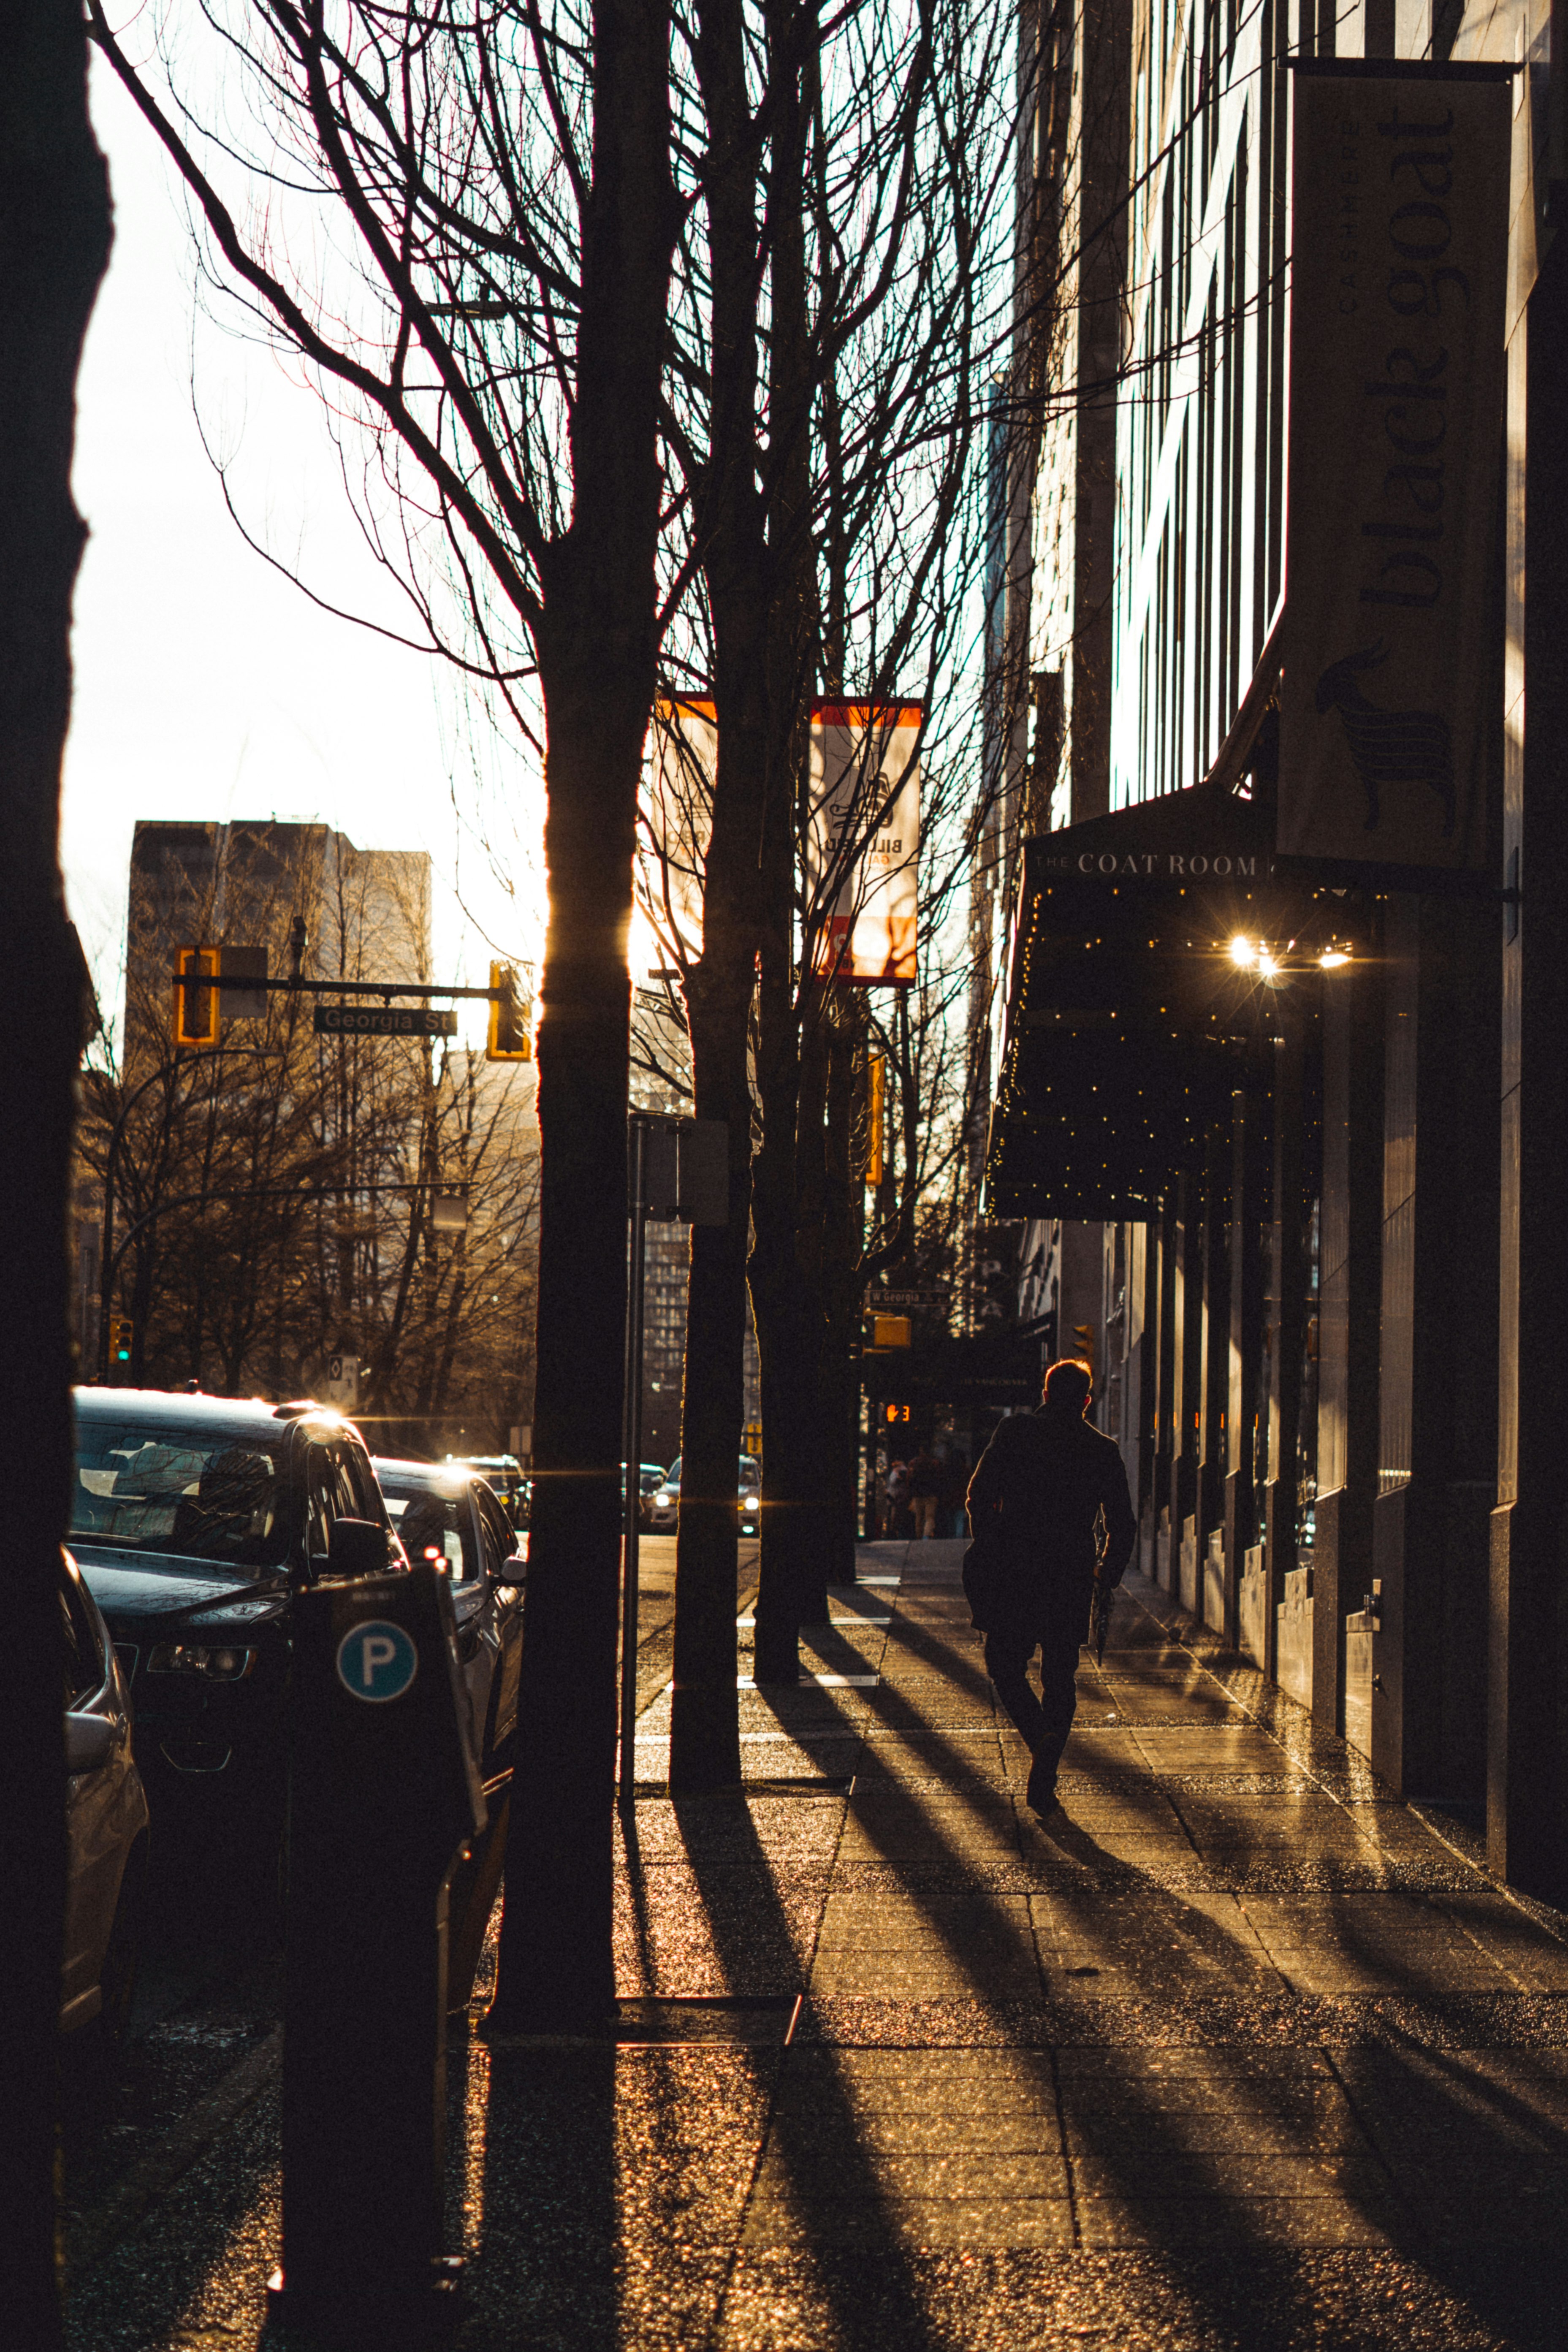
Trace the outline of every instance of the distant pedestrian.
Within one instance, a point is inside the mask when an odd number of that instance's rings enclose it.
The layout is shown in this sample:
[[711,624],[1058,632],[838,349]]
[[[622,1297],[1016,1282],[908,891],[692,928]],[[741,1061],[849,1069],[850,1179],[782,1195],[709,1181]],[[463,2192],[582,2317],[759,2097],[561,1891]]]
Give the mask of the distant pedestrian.
[[904,1524],[908,1508],[910,1475],[908,1465],[900,1458],[889,1465],[883,1484],[886,1506],[886,1531],[890,1538],[905,1533]]
[[[1026,1801],[1041,1816],[1056,1806],[1056,1772],[1074,1718],[1078,1654],[1085,1638],[1096,1568],[1112,1588],[1121,1581],[1137,1534],[1123,1465],[1116,1444],[1086,1422],[1093,1379],[1086,1364],[1066,1359],[1049,1368],[1041,1408],[1002,1422],[977,1465],[967,1496],[971,1525],[977,1537],[987,1525],[999,1538],[994,1595],[985,1612],[985,1664],[999,1699],[1032,1753]],[[1037,1699],[1026,1672],[1038,1646],[1042,1698]]]
[[916,1539],[926,1540],[934,1537],[937,1508],[942,1482],[942,1466],[923,1444],[909,1465],[910,1494],[914,1514]]

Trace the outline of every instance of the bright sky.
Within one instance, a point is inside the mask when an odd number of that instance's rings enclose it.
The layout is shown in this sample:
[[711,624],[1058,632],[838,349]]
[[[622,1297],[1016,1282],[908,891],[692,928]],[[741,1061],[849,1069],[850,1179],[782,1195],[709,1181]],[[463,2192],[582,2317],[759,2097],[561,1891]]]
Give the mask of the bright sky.
[[[66,758],[61,851],[70,908],[92,962],[105,1016],[119,1016],[129,854],[136,819],[321,818],[362,846],[428,850],[436,877],[436,978],[485,982],[490,949],[463,917],[457,892],[509,953],[535,956],[479,848],[460,834],[448,780],[471,772],[472,756],[459,691],[442,665],[323,613],[247,546],[227,512],[197,421],[238,456],[237,500],[253,534],[300,567],[329,601],[407,630],[410,618],[373,566],[352,517],[315,394],[289,379],[273,355],[196,317],[195,259],[181,195],[152,138],[110,75],[94,65],[91,110],[110,162],[115,215],[114,255],[91,323],[79,386],[75,493],[91,533],[76,589],[74,707]],[[539,804],[518,760],[511,869],[537,919]],[[482,1037],[482,1005],[464,1031]]]

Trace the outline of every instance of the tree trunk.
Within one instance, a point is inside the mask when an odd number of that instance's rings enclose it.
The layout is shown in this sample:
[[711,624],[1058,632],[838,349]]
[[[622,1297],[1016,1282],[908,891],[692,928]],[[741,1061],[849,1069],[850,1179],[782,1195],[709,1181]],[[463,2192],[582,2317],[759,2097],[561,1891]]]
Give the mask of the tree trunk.
[[826,1612],[826,1592],[816,1565],[821,1469],[817,1393],[822,1339],[820,1288],[813,1260],[801,1247],[796,1216],[803,1179],[802,1160],[810,1154],[812,1124],[820,1131],[820,1105],[815,1079],[820,1057],[809,1050],[813,1029],[808,1025],[805,1051],[789,956],[790,901],[785,898],[784,922],[771,919],[763,951],[762,1037],[758,1066],[764,1134],[754,1173],[752,1282],[761,1362],[764,1444],[762,1561],[756,1612],[755,1674],[758,1683],[797,1682],[799,1627]]
[[741,1779],[737,1677],[737,1475],[743,1420],[743,1366],[751,1147],[746,1033],[751,972],[721,970],[708,986],[694,977],[689,1014],[697,1117],[725,1119],[729,1129],[729,1223],[723,1227],[692,1228],[682,1418],[681,1485],[678,1534],[669,1783],[673,1794],[726,1786]]
[[[551,898],[538,1038],[542,1179],[534,1464],[516,1792],[511,1818],[496,2022],[530,2031],[568,2030],[603,2016],[612,2000],[612,1836],[616,1727],[617,1599],[622,1533],[622,1355],[626,1304],[626,1103],[630,992],[625,945],[629,920],[636,796],[648,701],[623,694],[621,724],[606,725],[609,681],[600,662],[577,661],[575,698],[552,668],[543,676],[550,723],[546,848]],[[621,887],[607,905],[609,876]]]
[[863,1203],[855,1151],[855,1124],[859,1062],[864,1051],[865,1003],[858,990],[837,990],[827,1035],[828,1066],[825,1142],[824,1300],[823,1355],[817,1391],[822,1423],[823,1507],[820,1537],[823,1619],[826,1617],[826,1586],[855,1581],[855,1473],[858,1390],[858,1339],[860,1296],[859,1265],[863,1245]]
[[600,0],[594,16],[594,167],[584,218],[581,307],[571,424],[574,499],[572,525],[541,562],[544,600],[535,635],[547,731],[545,842],[550,898],[539,1038],[541,1210],[533,1491],[519,1741],[495,2020],[514,2030],[563,2031],[597,2022],[614,2000],[612,1847],[626,1261],[626,1129],[630,992],[626,957],[638,786],[655,682],[658,603],[655,570],[661,484],[657,430],[676,214],[670,176],[668,13],[641,0]]
[[736,1667],[737,1475],[742,1433],[752,1145],[749,1026],[760,931],[759,847],[766,784],[768,549],[757,477],[758,248],[755,143],[749,117],[743,13],[738,0],[704,0],[697,57],[712,153],[723,160],[710,189],[709,219],[713,294],[709,457],[699,532],[714,633],[714,685],[718,748],[704,883],[702,952],[687,986],[696,1116],[725,1121],[729,1130],[729,1223],[692,1229],[685,1355],[669,1778],[672,1793],[722,1786],[740,1780]]
[[56,2272],[57,2052],[65,1878],[64,1780],[59,1547],[68,1522],[72,1459],[67,1216],[75,1080],[83,1028],[80,968],[65,913],[57,850],[60,763],[69,712],[71,598],[85,533],[69,495],[76,378],[81,345],[111,238],[107,173],[89,127],[83,21],[69,0],[36,0],[6,12],[0,38],[0,999],[6,1008],[7,1045],[0,1064],[0,1193],[6,1217],[0,1266],[0,1413],[8,1433],[26,1432],[26,1474],[13,1483],[6,1525],[5,1639],[0,1646],[0,1715],[8,1756],[0,1858],[0,2298],[7,2343],[23,2352],[43,2352],[61,2340]]

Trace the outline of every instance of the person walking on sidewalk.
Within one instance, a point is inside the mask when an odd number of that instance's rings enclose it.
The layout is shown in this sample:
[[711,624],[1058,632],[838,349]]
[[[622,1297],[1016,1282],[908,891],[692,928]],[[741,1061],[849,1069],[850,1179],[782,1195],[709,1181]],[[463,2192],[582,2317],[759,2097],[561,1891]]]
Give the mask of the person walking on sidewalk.
[[910,1494],[914,1514],[916,1539],[926,1540],[934,1538],[937,1507],[942,1478],[942,1467],[923,1443],[909,1465]]
[[[1001,1703],[1032,1753],[1026,1801],[1041,1816],[1054,1809],[1058,1765],[1069,1733],[1076,1705],[1075,1675],[1097,1571],[1114,1588],[1130,1560],[1137,1531],[1120,1449],[1085,1419],[1092,1393],[1092,1374],[1083,1362],[1066,1359],[1049,1368],[1040,1409],[1003,1421],[982,1456],[967,1491],[970,1524],[977,1538],[988,1525],[999,1539],[994,1599],[986,1611],[984,1662]],[[1041,1697],[1037,1699],[1026,1672],[1037,1646],[1040,1652]]]

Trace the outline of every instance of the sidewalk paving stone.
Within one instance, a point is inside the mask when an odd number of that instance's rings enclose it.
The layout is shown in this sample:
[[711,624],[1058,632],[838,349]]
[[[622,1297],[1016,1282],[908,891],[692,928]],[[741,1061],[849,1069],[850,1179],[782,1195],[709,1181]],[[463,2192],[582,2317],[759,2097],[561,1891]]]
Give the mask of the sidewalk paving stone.
[[[634,2046],[454,2046],[450,2232],[470,2253],[462,2352],[1559,2352],[1568,2305],[1568,1920],[1513,1899],[1479,1866],[1473,1841],[1393,1799],[1363,1761],[1136,1577],[1118,1600],[1103,1670],[1084,1656],[1058,1814],[1040,1823],[1022,1801],[1029,1758],[994,1702],[958,1583],[960,1543],[862,1547],[862,1568],[902,1581],[835,1594],[835,1628],[810,1635],[807,1663],[869,1662],[879,1687],[742,1690],[742,1789],[696,1800],[646,1795],[617,1840],[616,1970],[621,1996],[803,1995],[789,2044],[654,2040]],[[163,2256],[155,2217],[89,2283],[71,2352],[206,2352],[254,2326],[277,2224],[270,2142],[195,2182],[223,2217],[205,2283]],[[660,1787],[671,1703],[661,1690],[639,1723],[638,1776]],[[848,1792],[787,1786],[812,1773],[854,1780]],[[887,1629],[844,1624],[852,1605],[874,1605]],[[257,2131],[276,2133],[276,2102],[260,2101]]]

